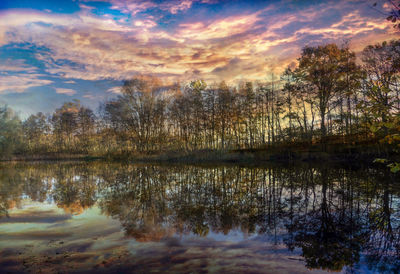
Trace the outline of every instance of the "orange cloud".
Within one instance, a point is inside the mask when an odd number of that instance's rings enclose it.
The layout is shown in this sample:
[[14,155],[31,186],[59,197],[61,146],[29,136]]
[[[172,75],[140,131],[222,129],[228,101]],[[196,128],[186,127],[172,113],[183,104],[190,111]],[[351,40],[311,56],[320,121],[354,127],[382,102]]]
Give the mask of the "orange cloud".
[[205,23],[201,22],[192,23],[184,24],[180,24],[180,31],[178,32],[178,36],[187,39],[205,40],[218,38],[222,38],[230,36],[236,34],[244,32],[250,29],[258,19],[257,17],[257,13],[249,15],[243,16],[233,16],[218,20],[206,25]]
[[[0,14],[0,46],[12,43],[29,43],[48,48],[50,52],[37,52],[36,57],[45,64],[45,72],[67,79],[72,78],[88,80],[113,79],[123,80],[137,74],[151,74],[159,76],[169,81],[186,80],[194,77],[212,81],[238,81],[244,78],[254,80],[265,79],[267,72],[273,70],[278,73],[295,59],[306,44],[333,42],[341,43],[345,39],[353,39],[352,47],[358,50],[364,45],[394,37],[393,30],[385,18],[373,18],[359,9],[354,9],[354,3],[342,1],[337,20],[326,21],[323,16],[332,11],[332,4],[322,3],[293,13],[277,12],[278,7],[265,8],[257,12],[216,17],[179,22],[171,29],[161,27],[157,18],[140,17],[139,13],[148,9],[156,8],[167,11],[172,14],[186,11],[193,6],[194,1],[174,1],[158,5],[150,1],[140,1],[130,2],[119,0],[111,0],[112,8],[131,15],[131,21],[119,20],[93,14],[91,9],[86,8],[76,13],[67,15],[21,10],[10,10]],[[30,70],[31,76],[20,79],[7,75],[0,75],[0,91],[6,90],[6,84],[19,91],[26,87],[51,83]],[[10,70],[17,72],[17,68],[10,66]],[[118,93],[117,89],[110,89],[109,92]],[[5,67],[0,65],[0,71]]]

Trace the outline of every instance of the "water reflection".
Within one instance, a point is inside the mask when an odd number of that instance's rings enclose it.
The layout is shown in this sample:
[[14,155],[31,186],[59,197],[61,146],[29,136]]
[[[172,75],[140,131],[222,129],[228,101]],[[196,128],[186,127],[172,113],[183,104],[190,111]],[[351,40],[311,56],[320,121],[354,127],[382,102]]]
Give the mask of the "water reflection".
[[9,210],[20,206],[22,200],[27,198],[39,202],[51,202],[68,214],[77,215],[94,206],[99,207],[102,213],[119,221],[126,236],[132,237],[139,242],[155,242],[177,235],[195,235],[202,238],[217,234],[226,235],[233,231],[240,231],[240,235],[245,238],[251,237],[277,245],[284,244],[289,251],[300,250],[307,268],[340,271],[344,266],[348,270],[356,270],[364,265],[374,271],[400,272],[400,186],[393,175],[375,170],[355,170],[302,167],[290,167],[249,168],[234,166],[207,167],[131,165],[92,163],[64,163],[52,164],[36,163],[26,164],[2,165],[0,175],[0,217],[9,218]]

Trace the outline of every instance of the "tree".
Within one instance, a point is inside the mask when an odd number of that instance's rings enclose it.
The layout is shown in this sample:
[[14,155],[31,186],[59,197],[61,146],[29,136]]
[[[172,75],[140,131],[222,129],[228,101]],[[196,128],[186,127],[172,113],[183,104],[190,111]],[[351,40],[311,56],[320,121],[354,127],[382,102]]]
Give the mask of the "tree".
[[21,149],[22,143],[21,137],[22,135],[22,131],[21,122],[19,118],[11,109],[6,106],[0,107],[0,158],[8,156],[16,152]]
[[284,72],[281,77],[281,79],[285,81],[285,83],[282,90],[285,96],[284,101],[284,105],[287,109],[287,113],[286,117],[288,118],[288,131],[289,141],[293,141],[294,135],[293,121],[296,117],[296,113],[293,109],[293,99],[295,91],[295,87],[293,73],[292,69],[289,66]]
[[[394,24],[393,27],[396,28],[400,29],[400,22],[399,24],[400,18],[400,1],[398,0],[386,0],[390,8],[391,6],[391,11],[388,13],[383,13],[386,17],[387,15],[386,20],[391,22]],[[376,1],[373,5],[373,7],[374,9],[377,5]],[[378,11],[382,13],[382,12],[378,10]]]
[[46,116],[41,112],[36,113],[38,114],[33,114],[26,119],[23,123],[22,126],[27,146],[30,151],[33,152],[47,151],[49,149],[45,146],[47,145],[45,138],[50,132],[50,125],[48,124],[48,120]]
[[233,119],[233,114],[230,108],[234,105],[235,97],[231,90],[229,88],[224,81],[218,85],[217,102],[217,111],[218,127],[220,131],[219,135],[220,135],[221,146],[222,150],[226,148],[227,138],[229,135],[229,128],[231,128],[231,124]]
[[74,100],[71,102],[67,102],[65,103],[53,113],[51,120],[53,127],[53,131],[56,138],[56,142],[58,146],[58,150],[61,151],[65,150],[69,152],[73,151],[75,147],[75,137],[77,132],[78,126],[78,114],[81,107],[79,100]]
[[299,59],[299,69],[302,71],[304,79],[313,85],[313,87],[307,91],[314,96],[318,109],[321,121],[320,120],[321,137],[323,138],[327,135],[326,120],[326,116],[329,109],[330,103],[334,96],[340,91],[341,83],[343,76],[343,67],[345,59],[343,55],[346,51],[333,44],[329,44],[324,46],[308,47],[303,48],[301,57]]
[[199,148],[203,139],[204,139],[202,135],[208,134],[204,131],[208,130],[209,133],[207,138],[210,146],[213,147],[214,143],[215,125],[215,99],[214,95],[210,89],[207,89],[207,84],[202,80],[196,80],[191,82],[187,88],[186,87],[186,91],[189,101],[189,112],[188,114],[190,122],[188,126],[192,136],[191,141],[192,144],[195,149]]
[[343,125],[343,115],[342,117],[343,109],[343,99],[346,100],[346,108],[347,106],[345,117],[345,133],[350,136],[353,132],[352,124],[353,125],[353,110],[356,106],[351,101],[357,101],[357,93],[361,87],[361,83],[365,76],[360,66],[356,64],[356,57],[355,53],[350,51],[347,43],[343,50],[343,67],[342,65],[343,78],[341,91],[339,94],[340,98],[341,114],[341,121]]
[[[365,108],[366,108],[373,114],[375,119],[380,119],[381,123],[386,123],[390,117],[399,112],[399,92],[398,87],[399,83],[400,61],[400,40],[388,42],[384,42],[380,44],[367,46],[362,53],[362,59],[364,63],[363,68],[367,76],[366,83],[366,89],[364,89],[364,94],[366,98],[363,103]],[[385,129],[387,127],[383,125]]]
[[165,100],[160,94],[161,84],[158,78],[139,76],[125,82],[122,88],[122,95],[118,96],[117,99],[107,102],[105,108],[105,116],[115,128],[115,130],[121,132],[130,139],[132,148],[142,152],[148,151],[155,148],[158,142],[160,142],[164,133],[164,123],[166,107]]
[[244,109],[243,123],[245,127],[245,145],[248,147],[253,148],[255,140],[256,122],[256,115],[255,108],[256,96],[254,90],[253,84],[250,82],[241,83],[239,87],[239,95],[241,99],[242,108]]
[[82,149],[87,153],[89,150],[91,146],[91,139],[95,132],[95,127],[96,117],[92,110],[88,108],[81,106],[77,115],[77,134],[80,144],[81,149]]
[[[364,99],[360,105],[361,110],[368,113],[370,117],[367,124],[374,135],[380,138],[381,142],[392,147],[392,150],[398,152],[400,145],[400,99],[399,95],[400,77],[400,40],[393,40],[393,41],[367,46],[362,53],[362,57],[364,64],[363,68],[367,76],[365,83],[365,87],[363,90]],[[400,164],[395,162],[388,165],[394,173],[400,171]],[[385,160],[377,159],[377,161],[387,162]]]

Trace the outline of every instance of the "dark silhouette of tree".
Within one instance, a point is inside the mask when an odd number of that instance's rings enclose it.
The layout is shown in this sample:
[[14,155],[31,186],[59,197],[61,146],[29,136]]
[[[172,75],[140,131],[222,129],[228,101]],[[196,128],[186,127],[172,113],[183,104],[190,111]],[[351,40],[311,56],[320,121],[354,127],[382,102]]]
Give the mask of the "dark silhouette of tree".
[[[393,27],[396,28],[400,29],[400,22],[399,24],[400,16],[400,1],[396,0],[387,0],[386,2],[391,10],[389,13],[383,13],[386,17],[387,15],[386,19],[394,24]],[[373,5],[374,9],[377,5],[377,2],[376,1]]]
[[340,85],[343,77],[344,55],[345,51],[334,44],[330,44],[325,46],[311,47],[305,47],[299,60],[299,68],[306,80],[313,85],[307,92],[312,93],[319,112],[321,135],[323,139],[327,134],[326,117],[329,110],[331,101],[340,91],[341,86]]
[[341,208],[342,212],[335,209],[330,206],[328,188],[329,178],[328,171],[322,168],[319,181],[322,185],[321,194],[322,197],[318,208],[296,218],[288,227],[290,232],[294,233],[294,241],[290,243],[290,247],[300,247],[303,255],[306,261],[306,266],[312,269],[316,268],[320,268],[328,270],[340,271],[346,265],[351,266],[358,262],[360,258],[360,253],[362,245],[365,240],[365,235],[358,220],[349,216],[346,208]]

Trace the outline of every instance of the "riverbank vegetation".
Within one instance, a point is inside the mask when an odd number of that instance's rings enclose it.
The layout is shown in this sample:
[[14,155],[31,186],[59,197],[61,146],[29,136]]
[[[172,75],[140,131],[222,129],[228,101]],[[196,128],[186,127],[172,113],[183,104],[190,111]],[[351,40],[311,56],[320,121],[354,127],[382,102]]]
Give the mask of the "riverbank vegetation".
[[[124,82],[119,95],[102,103],[96,112],[84,106],[77,100],[65,103],[51,114],[36,113],[22,122],[11,109],[4,107],[0,109],[0,158],[69,155],[77,155],[122,158],[137,157],[174,158],[186,155],[236,155],[231,159],[239,159],[240,155],[257,153],[263,157],[285,155],[289,158],[301,155],[308,157],[310,152],[344,155],[358,155],[396,159],[400,145],[400,40],[367,46],[358,56],[346,46],[331,44],[303,48],[297,63],[290,64],[279,78],[271,73],[267,82],[242,82],[235,86],[229,86],[224,82],[212,83],[196,80],[186,84],[177,83],[167,86],[155,77],[137,76]],[[396,168],[396,164],[389,161],[390,166]]]

